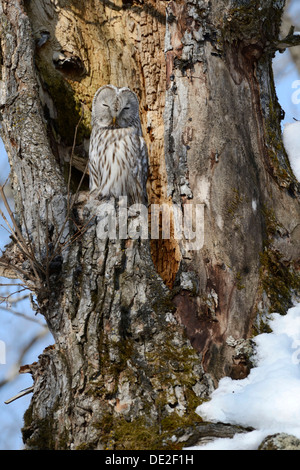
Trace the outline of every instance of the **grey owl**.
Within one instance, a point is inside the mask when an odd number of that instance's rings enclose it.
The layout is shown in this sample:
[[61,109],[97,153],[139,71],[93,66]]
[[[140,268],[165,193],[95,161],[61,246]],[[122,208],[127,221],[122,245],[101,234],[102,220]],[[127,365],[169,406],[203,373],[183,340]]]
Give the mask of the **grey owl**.
[[126,87],[118,88],[112,85],[105,85],[97,90],[93,100],[92,109],[92,129],[90,141],[89,158],[90,191],[97,196],[104,197],[113,197],[127,196],[130,203],[146,203],[147,199],[146,192],[146,186],[148,167],[148,156],[146,144],[143,138],[139,113],[139,103],[136,94]]

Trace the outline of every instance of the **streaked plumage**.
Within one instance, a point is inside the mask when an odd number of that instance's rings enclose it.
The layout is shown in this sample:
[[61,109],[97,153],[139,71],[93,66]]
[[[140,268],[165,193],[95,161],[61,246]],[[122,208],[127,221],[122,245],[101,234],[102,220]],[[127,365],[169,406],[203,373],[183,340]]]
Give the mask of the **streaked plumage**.
[[113,196],[117,198],[121,196],[128,196],[129,203],[145,203],[147,199],[146,192],[146,185],[148,166],[148,158],[146,145],[142,135],[141,124],[139,114],[139,104],[136,95],[128,88],[118,88],[112,85],[107,85],[102,87],[97,91],[93,100],[92,113],[92,131],[90,140],[89,159],[90,191],[100,197]]

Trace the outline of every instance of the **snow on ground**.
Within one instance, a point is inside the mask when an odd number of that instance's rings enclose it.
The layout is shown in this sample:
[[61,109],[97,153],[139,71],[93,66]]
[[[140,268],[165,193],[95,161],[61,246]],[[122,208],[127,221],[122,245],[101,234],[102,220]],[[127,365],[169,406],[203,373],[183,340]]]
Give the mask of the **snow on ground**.
[[285,148],[289,158],[290,164],[294,174],[300,183],[300,121],[297,122],[285,124],[283,132],[283,140]]
[[255,431],[243,434],[237,434],[231,439],[218,439],[208,444],[189,448],[196,450],[256,450],[264,438],[268,435],[280,432],[285,432],[300,438],[300,303],[288,310],[287,315],[271,314],[268,322],[273,332],[261,334],[254,338],[255,348],[254,361],[255,365],[246,379],[240,380],[233,380],[228,377],[221,379],[217,389],[212,393],[210,401],[204,403],[197,408],[197,412],[205,421],[236,424],[246,427],[253,427]]

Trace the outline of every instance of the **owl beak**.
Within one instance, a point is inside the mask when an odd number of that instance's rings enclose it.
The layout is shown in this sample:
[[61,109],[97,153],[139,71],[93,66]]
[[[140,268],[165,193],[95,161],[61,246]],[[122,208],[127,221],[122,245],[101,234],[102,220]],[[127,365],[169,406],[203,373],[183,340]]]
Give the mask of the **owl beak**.
[[116,119],[118,118],[114,117],[112,119],[112,125],[115,126],[116,124]]

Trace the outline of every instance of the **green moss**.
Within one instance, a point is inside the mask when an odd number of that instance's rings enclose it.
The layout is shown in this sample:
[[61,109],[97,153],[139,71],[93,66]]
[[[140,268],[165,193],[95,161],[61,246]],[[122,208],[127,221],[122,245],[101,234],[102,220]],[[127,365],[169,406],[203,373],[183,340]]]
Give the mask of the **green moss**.
[[[174,443],[171,439],[174,434],[178,431],[194,425],[202,421],[200,417],[194,412],[179,416],[176,411],[162,418],[158,417],[157,422],[149,426],[149,420],[146,415],[141,416],[129,422],[124,416],[113,417],[110,413],[102,418],[95,426],[100,432],[100,439],[104,444],[105,450],[181,450],[185,443]],[[198,399],[197,405],[201,404]]]
[[277,101],[273,76],[271,82],[272,89],[271,98],[268,106],[265,110],[265,138],[268,155],[271,164],[274,172],[274,175],[282,186],[288,187],[292,182],[294,180],[293,175],[287,155],[283,144],[280,125],[280,121],[281,109]]
[[[150,404],[146,394],[140,396],[142,409],[139,416],[132,420],[128,415],[124,416],[114,413],[112,408],[107,407],[108,393],[104,381],[108,376],[115,378],[113,388],[109,393],[111,400],[117,396],[120,373],[123,380],[128,380],[132,387],[137,387],[137,393],[140,389],[140,380],[144,381],[143,377],[136,376],[135,350],[139,345],[127,339],[122,343],[118,344],[116,350],[120,349],[119,364],[104,359],[108,353],[108,349],[102,345],[102,375],[98,382],[93,381],[91,393],[103,400],[106,410],[95,425],[99,432],[99,439],[106,449],[146,450],[165,449],[179,449],[183,445],[172,443],[171,438],[178,429],[183,429],[196,423],[201,422],[201,418],[195,413],[195,409],[204,401],[193,392],[193,387],[199,379],[199,357],[193,348],[188,345],[178,348],[174,328],[172,324],[164,326],[165,330],[164,342],[145,354],[145,361],[143,365],[143,372],[149,381],[149,385],[155,392],[154,399]],[[184,402],[184,408],[178,413],[178,398],[175,393],[175,387],[180,387]],[[116,348],[116,343],[110,343],[109,348]]]
[[22,430],[23,440],[27,447],[31,449],[38,450],[53,450],[57,449],[56,443],[53,437],[54,434],[53,429],[54,424],[53,419],[53,415],[48,417],[35,422],[35,428],[34,433],[31,427],[24,427]]
[[272,332],[268,322],[268,314],[276,312],[284,315],[293,304],[292,300],[294,295],[300,295],[300,274],[293,262],[286,261],[283,255],[273,244],[274,238],[286,235],[286,231],[282,225],[277,220],[273,210],[264,207],[262,212],[265,220],[265,233],[264,248],[260,255],[260,289],[262,299],[266,295],[268,301],[264,301],[262,305],[257,308],[257,314],[256,319],[253,325],[253,337],[258,334]]
[[281,233],[284,229],[277,221],[273,211],[264,207],[263,214],[265,219],[266,231],[266,238],[263,252],[260,254],[261,270],[260,269],[262,288],[266,293],[269,300],[272,312],[276,312],[284,315],[292,305],[292,299],[293,293],[300,293],[300,276],[292,263],[284,261],[284,258],[280,251],[275,249],[272,243],[274,236]]
[[225,16],[222,12],[222,34],[225,40],[229,42],[233,42],[238,40],[249,39],[259,35],[259,39],[263,41],[262,32],[262,23],[264,24],[263,33],[266,40],[273,41],[278,37],[283,7],[278,7],[274,4],[270,4],[270,2],[265,2],[266,6],[259,0],[244,1],[242,0],[236,0],[233,7],[227,10]]
[[261,263],[261,268],[262,286],[269,299],[272,311],[282,314],[285,314],[290,307],[292,307],[292,296],[293,292],[300,292],[300,277],[293,268],[293,267],[283,262],[281,253],[270,248],[266,248],[260,257]]
[[260,314],[258,314],[255,322],[252,327],[252,336],[254,337],[263,333],[271,333],[272,331],[271,327],[270,327],[268,321],[267,323],[268,318],[263,318],[263,316],[260,312]]
[[26,411],[25,411],[23,419],[24,423],[22,430],[23,441],[25,442],[30,436],[32,432],[31,425],[32,425],[33,413],[33,406],[31,403]]
[[69,448],[69,433],[67,429],[63,429],[65,430],[59,435],[58,440],[58,447],[56,447],[60,450],[68,450]]
[[147,426],[145,417],[141,417],[136,419],[131,422],[126,421],[126,419],[122,417],[117,417],[114,421],[113,427],[106,437],[106,448],[111,449],[126,450],[154,450],[159,448],[161,440],[159,434],[158,426]]
[[263,206],[262,209],[262,213],[264,218],[266,235],[265,246],[269,246],[274,236],[280,231],[284,229],[282,225],[283,224],[279,224],[275,215],[274,210],[267,207],[268,206]]
[[230,200],[230,202],[227,211],[228,215],[230,215],[233,219],[235,216],[239,206],[243,201],[243,199],[239,194],[238,190],[234,188],[233,190],[233,194]]
[[239,271],[236,275],[236,286],[238,290],[242,290],[246,287],[245,286],[242,282],[242,275]]
[[117,342],[111,344],[114,349],[118,351],[118,361],[114,362],[108,361],[105,367],[105,373],[114,378],[115,380],[115,385],[114,390],[111,392],[113,396],[117,392],[118,386],[118,380],[121,373],[124,373],[123,377],[126,376],[127,380],[131,381],[134,377],[133,373],[130,368],[127,367],[127,362],[133,359],[134,350],[133,347],[133,341],[128,338],[125,338]]
[[[57,114],[57,118],[53,120],[53,131],[60,136],[56,139],[62,138],[66,145],[72,145],[73,143],[75,129],[80,119],[82,108],[79,94],[73,89],[68,81],[57,71],[50,65],[42,57],[38,56],[36,60],[36,64],[40,74],[43,79],[43,84],[53,101]],[[77,144],[81,143],[84,137],[90,135],[90,116],[85,116],[79,126],[77,136]]]
[[146,353],[146,357],[151,373],[156,379],[159,384],[167,386],[169,385],[174,386],[178,384],[190,387],[195,384],[197,379],[192,369],[199,363],[199,359],[193,347],[183,346],[179,349],[177,345],[173,340],[171,333],[172,329],[170,328],[166,335],[163,347],[156,349],[151,352]]
[[153,310],[157,313],[167,312],[171,312],[171,313],[176,311],[176,307],[175,307],[172,299],[176,293],[175,292],[175,288],[174,291],[167,296],[163,296],[160,300],[155,302],[152,306]]
[[28,449],[37,450],[69,450],[69,434],[66,428],[57,436],[55,432],[56,425],[55,412],[58,408],[59,404],[59,399],[57,399],[53,407],[49,412],[48,416],[40,420],[34,419],[33,421],[33,405],[31,404],[24,414],[24,425],[22,429],[22,433],[23,441],[26,445]]
[[86,451],[95,450],[96,446],[96,444],[94,443],[83,443],[78,446],[77,446],[75,450],[80,451]]

